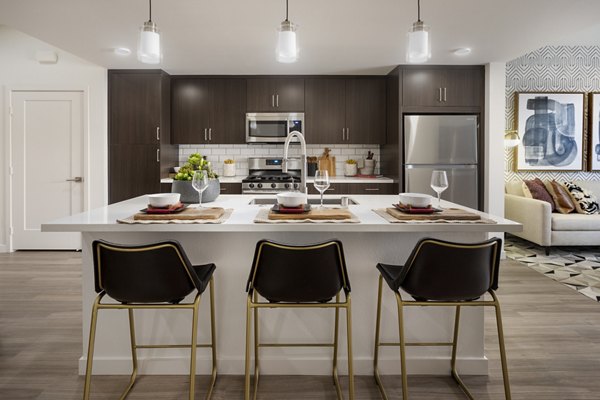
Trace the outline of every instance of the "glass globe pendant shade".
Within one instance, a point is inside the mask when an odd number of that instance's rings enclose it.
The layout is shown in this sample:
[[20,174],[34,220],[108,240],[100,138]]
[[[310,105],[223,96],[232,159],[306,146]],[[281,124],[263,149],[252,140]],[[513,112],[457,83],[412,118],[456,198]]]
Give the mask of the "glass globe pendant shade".
[[505,132],[504,140],[504,144],[505,148],[512,148],[516,146],[521,142],[520,137],[517,131],[515,130],[509,130]]
[[285,63],[292,63],[297,61],[298,57],[298,53],[296,33],[296,25],[286,19],[281,24],[278,34],[278,39],[276,51],[276,57],[278,62]]
[[155,23],[151,21],[146,21],[140,31],[137,55],[138,60],[147,64],[160,64],[161,58],[160,35]]
[[407,37],[407,43],[406,62],[413,64],[424,63],[431,58],[431,39],[429,29],[429,27],[419,20],[419,21],[413,23],[412,27],[409,31]]

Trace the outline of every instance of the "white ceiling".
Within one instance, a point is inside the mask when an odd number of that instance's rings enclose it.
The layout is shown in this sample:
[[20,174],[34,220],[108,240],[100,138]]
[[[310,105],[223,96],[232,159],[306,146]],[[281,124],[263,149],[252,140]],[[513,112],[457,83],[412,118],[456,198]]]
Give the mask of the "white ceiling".
[[[300,61],[294,64],[279,64],[275,60],[276,29],[285,16],[285,0],[153,0],[153,19],[161,30],[164,58],[159,67],[174,74],[385,74],[395,65],[404,63],[405,41],[406,32],[416,19],[416,0],[290,0],[290,20],[299,25]],[[431,26],[433,54],[430,64],[479,64],[497,61],[508,61],[545,45],[600,45],[600,0],[421,0],[421,18]],[[135,57],[138,29],[148,17],[148,0],[0,0],[0,23],[22,31],[92,62],[110,68],[157,68],[139,63]],[[454,56],[450,51],[460,47],[473,48],[472,54],[465,57]],[[116,56],[111,49],[124,46],[133,50],[129,57]]]

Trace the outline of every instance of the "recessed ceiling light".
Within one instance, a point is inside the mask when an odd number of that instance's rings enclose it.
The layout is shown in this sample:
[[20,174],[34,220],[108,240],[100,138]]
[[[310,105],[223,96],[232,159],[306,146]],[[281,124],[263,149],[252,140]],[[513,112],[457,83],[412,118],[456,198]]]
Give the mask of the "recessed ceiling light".
[[470,49],[472,48],[464,47],[462,48],[458,48],[454,50],[453,51],[454,54],[458,56],[465,56],[470,54],[472,50]]
[[129,48],[123,47],[118,47],[113,50],[116,55],[125,56],[127,56],[131,54],[131,50]]

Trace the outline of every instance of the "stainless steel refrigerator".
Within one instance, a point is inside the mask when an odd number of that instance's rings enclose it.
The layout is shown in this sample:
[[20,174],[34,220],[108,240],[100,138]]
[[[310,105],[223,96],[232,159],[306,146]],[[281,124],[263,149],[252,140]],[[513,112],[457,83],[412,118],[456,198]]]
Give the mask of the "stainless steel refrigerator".
[[425,193],[437,196],[430,186],[432,170],[444,170],[447,174],[449,186],[441,195],[442,199],[448,200],[477,210],[479,205],[478,170],[478,115],[405,115],[404,120],[404,192]]

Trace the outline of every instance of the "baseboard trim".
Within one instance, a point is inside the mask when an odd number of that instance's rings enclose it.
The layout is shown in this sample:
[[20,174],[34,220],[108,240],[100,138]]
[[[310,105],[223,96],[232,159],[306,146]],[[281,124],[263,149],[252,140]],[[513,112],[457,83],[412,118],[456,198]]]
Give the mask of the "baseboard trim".
[[[261,357],[261,375],[331,375],[331,358],[287,358]],[[152,375],[185,375],[189,373],[189,357],[139,357],[139,374]],[[450,357],[437,357],[423,358],[407,358],[407,373],[413,375],[445,375],[450,373]],[[107,358],[94,358],[93,369],[93,375],[129,375],[131,371],[131,358],[105,357]],[[487,357],[475,358],[460,358],[456,359],[458,372],[464,375],[488,375],[488,361]],[[244,375],[244,359],[236,358],[218,358],[218,373],[225,375]],[[381,375],[400,375],[400,363],[398,358],[385,358],[380,360],[379,367]],[[354,374],[359,375],[373,375],[373,360],[369,358],[354,358]],[[210,358],[199,355],[197,359],[197,375],[210,375]],[[338,362],[340,374],[347,374],[347,362],[345,358],[340,357]],[[86,358],[82,357],[79,361],[79,374],[84,376],[86,367]]]
[[8,246],[4,244],[0,244],[0,253],[5,253],[9,252],[8,247]]

